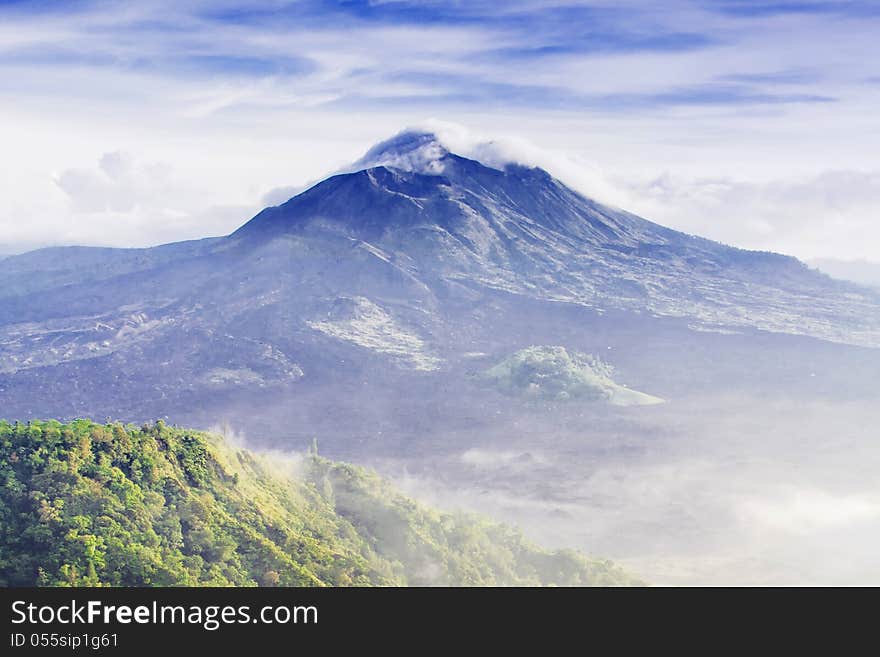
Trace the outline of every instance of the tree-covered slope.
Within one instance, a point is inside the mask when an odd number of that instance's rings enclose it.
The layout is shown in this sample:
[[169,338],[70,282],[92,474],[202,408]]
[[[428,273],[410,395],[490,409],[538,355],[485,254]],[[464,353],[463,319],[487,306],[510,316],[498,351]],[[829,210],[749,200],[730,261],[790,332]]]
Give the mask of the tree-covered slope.
[[375,474],[355,466],[331,462],[318,456],[266,458],[231,446],[218,436],[156,424],[139,427],[76,421],[65,425],[58,422],[0,423],[0,585],[193,585],[611,585],[630,584],[636,581],[608,562],[591,560],[571,551],[549,552],[538,549],[509,528],[470,516],[436,512],[408,499]]
[[574,351],[570,353],[562,346],[531,346],[517,352],[483,373],[482,378],[508,394],[524,395],[559,401],[574,399],[605,402],[619,406],[653,405],[664,402],[659,398],[623,386],[613,381],[614,368],[595,356]]

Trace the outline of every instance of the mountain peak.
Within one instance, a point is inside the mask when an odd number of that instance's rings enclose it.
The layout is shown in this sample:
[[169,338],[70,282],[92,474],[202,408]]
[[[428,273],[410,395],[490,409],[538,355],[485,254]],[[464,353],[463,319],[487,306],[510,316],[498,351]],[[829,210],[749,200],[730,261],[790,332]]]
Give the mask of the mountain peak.
[[441,175],[445,167],[444,158],[451,153],[432,132],[417,130],[405,130],[390,138],[371,147],[364,156],[352,165],[353,170],[359,170],[381,166],[430,175]]

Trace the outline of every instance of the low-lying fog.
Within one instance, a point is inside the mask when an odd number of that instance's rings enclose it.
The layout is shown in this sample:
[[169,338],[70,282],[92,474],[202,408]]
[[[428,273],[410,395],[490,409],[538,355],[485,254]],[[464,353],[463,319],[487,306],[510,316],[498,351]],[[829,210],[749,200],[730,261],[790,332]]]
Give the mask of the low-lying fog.
[[[653,407],[622,409],[616,420],[597,421],[590,410],[574,422],[570,416],[551,429],[546,426],[547,410],[531,423],[527,410],[482,440],[472,436],[471,445],[427,464],[414,460],[383,459],[371,463],[411,495],[440,507],[471,509],[515,524],[546,545],[576,547],[617,561],[654,584],[713,584],[880,585],[880,435],[880,405],[874,401],[796,401],[715,397]],[[454,445],[469,443],[455,435]]]

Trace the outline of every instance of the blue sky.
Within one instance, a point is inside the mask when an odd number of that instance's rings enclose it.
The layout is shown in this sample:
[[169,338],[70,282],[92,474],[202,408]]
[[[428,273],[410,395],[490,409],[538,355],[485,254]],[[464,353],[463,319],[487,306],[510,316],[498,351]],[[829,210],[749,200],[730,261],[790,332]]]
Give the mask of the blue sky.
[[459,141],[495,139],[516,157],[542,165],[587,193],[677,227],[747,247],[775,249],[806,256],[880,259],[880,248],[852,234],[880,237],[876,219],[880,207],[878,102],[880,98],[880,2],[756,2],[749,0],[433,2],[360,1],[330,2],[144,0],[140,2],[21,2],[0,2],[0,130],[5,210],[0,210],[0,248],[14,250],[51,241],[139,245],[228,232],[280,190],[294,190],[358,157],[371,143],[427,118],[450,122]]

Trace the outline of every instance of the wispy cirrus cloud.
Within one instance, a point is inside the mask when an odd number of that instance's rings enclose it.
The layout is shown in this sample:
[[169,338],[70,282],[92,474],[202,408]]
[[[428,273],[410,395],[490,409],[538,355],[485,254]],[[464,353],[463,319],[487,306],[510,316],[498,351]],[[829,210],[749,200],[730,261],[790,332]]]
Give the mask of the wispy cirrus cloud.
[[[878,257],[872,242],[880,236],[877,218],[880,211],[880,172],[835,170],[808,177],[786,176],[759,182],[729,177],[705,178],[690,178],[668,174],[649,180],[616,180],[626,195],[630,207],[685,231],[701,233],[720,241],[739,244],[748,248],[780,251],[806,258],[820,257],[830,252],[846,254],[847,259],[869,259]],[[860,238],[870,236],[868,243]]]
[[880,7],[870,0],[780,0],[776,1],[754,0],[721,0],[706,3],[706,7],[729,15],[748,18],[788,15],[834,15],[852,17],[875,17],[880,15]]
[[[581,80],[596,59],[639,59],[648,70],[664,66],[678,55],[738,45],[746,31],[719,20],[696,4],[677,3],[686,18],[683,28],[676,12],[661,11],[651,3],[510,3],[500,12],[496,3],[396,2],[256,2],[244,9],[227,3],[153,1],[129,9],[102,3],[74,3],[54,11],[28,3],[16,3],[6,14],[8,30],[0,32],[3,67],[107,70],[203,84],[237,80],[242,87],[260,79],[310,89],[309,98],[324,98],[328,102],[375,97],[417,107],[421,98],[440,95],[432,92],[439,77],[445,75],[446,98],[464,104],[482,99],[473,89],[491,87],[492,97],[518,107],[545,107],[551,97],[555,106],[602,110],[633,103],[739,105],[772,102],[811,102],[829,95],[811,90],[779,96],[765,87],[777,83],[763,71],[705,70],[691,66],[689,78],[667,88],[621,89],[617,77],[605,77],[603,87],[584,97]],[[536,84],[521,74],[530,65],[539,78],[547,67],[581,65],[586,71],[551,85]],[[718,76],[736,76],[736,90],[708,90]],[[411,93],[396,93],[401,78],[409,81]]]

